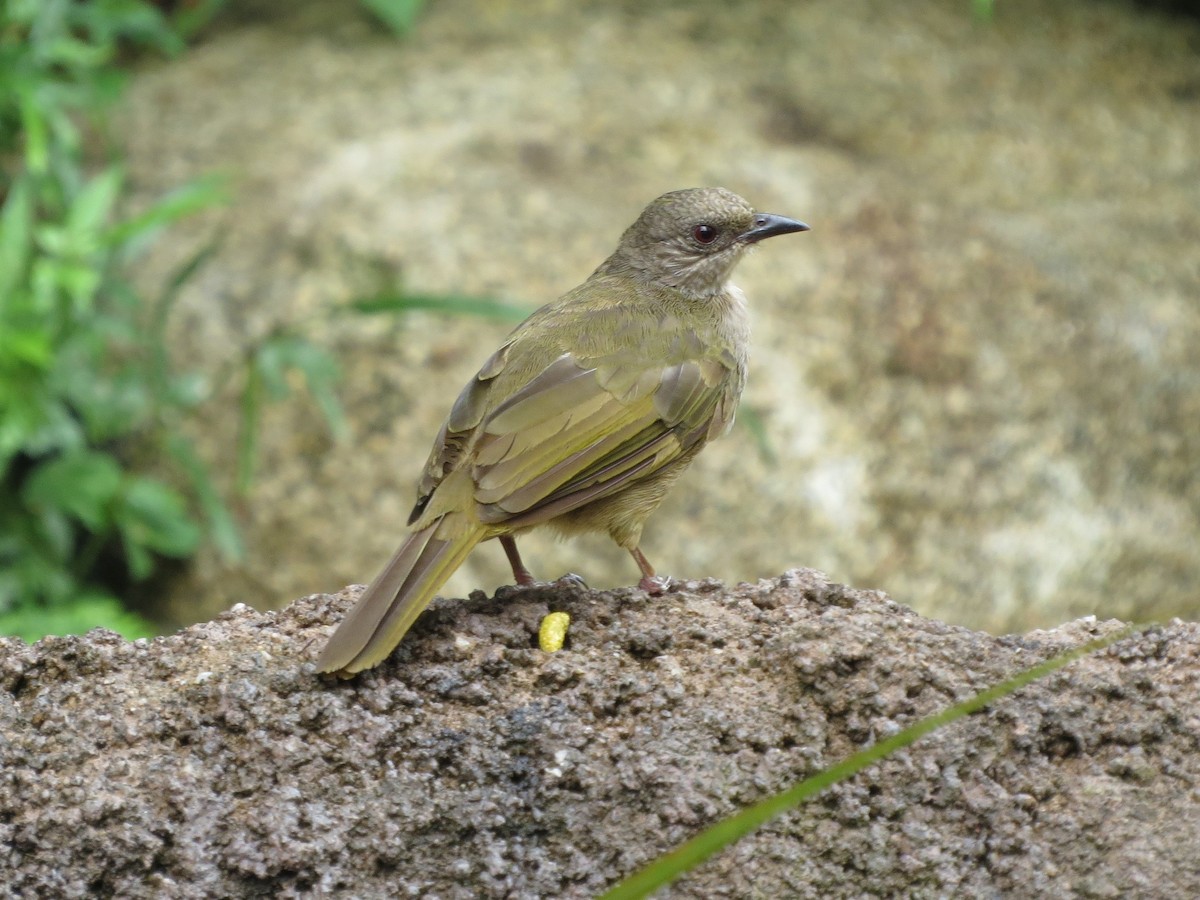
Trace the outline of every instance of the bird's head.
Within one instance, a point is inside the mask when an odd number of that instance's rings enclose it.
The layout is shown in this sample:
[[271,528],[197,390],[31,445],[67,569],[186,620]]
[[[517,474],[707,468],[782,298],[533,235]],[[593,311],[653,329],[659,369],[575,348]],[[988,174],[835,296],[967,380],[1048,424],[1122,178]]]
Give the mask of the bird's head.
[[776,235],[809,230],[808,224],[780,216],[756,212],[743,198],[724,188],[694,188],[666,193],[649,204],[636,221],[623,235],[617,249],[600,271],[625,271],[653,282],[700,296],[714,294],[724,289],[734,268],[745,252],[760,240]]

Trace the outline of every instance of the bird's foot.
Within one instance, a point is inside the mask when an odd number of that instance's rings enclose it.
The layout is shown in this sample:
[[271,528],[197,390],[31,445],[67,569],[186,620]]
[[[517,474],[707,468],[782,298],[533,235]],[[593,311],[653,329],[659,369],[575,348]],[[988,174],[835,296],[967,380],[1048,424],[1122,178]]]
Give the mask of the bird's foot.
[[581,576],[573,573],[567,573],[553,581],[543,581],[535,579],[531,576],[528,580],[518,580],[516,585],[500,588],[506,592],[511,591],[515,593],[529,589],[578,589],[589,590],[588,585]]
[[638,584],[639,588],[652,596],[658,596],[663,594],[669,590],[675,583],[673,579],[668,576],[660,575],[647,575],[642,577]]

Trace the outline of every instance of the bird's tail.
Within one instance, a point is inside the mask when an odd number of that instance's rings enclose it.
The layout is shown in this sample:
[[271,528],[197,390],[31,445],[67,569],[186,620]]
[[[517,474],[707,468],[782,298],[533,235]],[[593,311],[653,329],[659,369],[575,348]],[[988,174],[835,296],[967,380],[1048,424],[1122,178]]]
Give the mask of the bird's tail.
[[331,637],[318,660],[318,671],[352,673],[375,666],[388,656],[437,592],[485,535],[482,528],[454,528],[448,518],[458,514],[452,512],[410,535],[362,595]]

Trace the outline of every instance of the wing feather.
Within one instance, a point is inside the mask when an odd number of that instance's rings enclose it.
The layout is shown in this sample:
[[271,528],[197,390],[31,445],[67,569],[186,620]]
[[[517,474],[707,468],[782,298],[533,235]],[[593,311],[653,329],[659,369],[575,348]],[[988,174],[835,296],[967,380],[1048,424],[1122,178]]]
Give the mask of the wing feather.
[[488,524],[505,524],[516,527],[544,521],[622,489],[626,485],[665,466],[708,437],[724,405],[732,373],[718,361],[706,360],[624,371],[615,366],[593,368],[565,353],[481,421],[472,470],[481,520]]
[[487,359],[477,374],[462,390],[436,437],[418,486],[418,498],[407,522],[412,526],[422,515],[434,491],[444,478],[459,465],[472,433],[486,415],[491,383],[505,370],[513,342],[511,338]]
[[[568,433],[565,421],[553,439],[536,444],[514,441],[507,455],[494,466],[476,468],[477,499],[486,503],[495,502],[512,512],[523,511],[538,500],[538,495],[547,496],[555,489],[573,479],[578,473],[599,460],[615,446],[619,446],[638,434],[646,425],[640,418],[627,415],[632,411],[610,398],[609,404],[588,419],[586,427],[577,426]],[[567,420],[570,414],[564,413],[561,418]]]
[[494,434],[515,433],[532,425],[539,424],[591,397],[595,394],[594,370],[579,366],[570,354],[563,354],[539,374],[501,403],[487,416],[483,426],[485,431]]

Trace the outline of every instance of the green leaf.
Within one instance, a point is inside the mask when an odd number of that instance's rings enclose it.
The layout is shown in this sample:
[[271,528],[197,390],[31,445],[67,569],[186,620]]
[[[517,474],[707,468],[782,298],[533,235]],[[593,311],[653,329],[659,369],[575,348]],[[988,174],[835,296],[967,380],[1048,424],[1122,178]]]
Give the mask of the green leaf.
[[6,366],[15,363],[22,363],[38,369],[46,368],[54,356],[49,335],[41,330],[11,328],[5,323],[3,330],[0,330],[0,366]]
[[210,385],[207,377],[197,371],[174,376],[164,385],[160,386],[162,397],[171,406],[181,410],[189,410],[198,406],[210,396]]
[[41,602],[61,602],[79,590],[70,567],[79,527],[55,509],[38,514],[30,513],[11,491],[0,485],[0,612]]
[[31,190],[28,177],[20,177],[11,185],[0,216],[0,303],[8,304],[18,283],[24,278],[32,246],[31,228],[32,220],[32,209]]
[[263,398],[275,401],[284,399],[291,393],[287,374],[296,371],[304,378],[305,385],[320,410],[335,439],[342,440],[350,433],[346,417],[333,389],[340,375],[337,363],[331,355],[305,338],[287,334],[277,334],[268,338],[255,349],[247,367],[247,376],[241,399],[241,424],[238,448],[238,492],[244,492],[249,488],[256,462],[259,424]]
[[[115,516],[116,522],[128,549],[130,544],[145,548],[166,556],[181,558],[191,555],[198,545],[200,538],[199,528],[188,513],[187,504],[179,492],[156,480],[144,477],[134,477],[128,481]],[[133,570],[136,576],[140,567]]]
[[812,798],[834,784],[846,780],[878,761],[963,717],[978,711],[1002,698],[1082,657],[1105,648],[1142,630],[1149,626],[1129,626],[1109,635],[1053,657],[940,712],[926,718],[830,767],[793,787],[745,809],[707,829],[677,849],[661,857],[603,894],[599,900],[635,900],[646,897],[776,816]]
[[68,36],[63,36],[42,46],[45,59],[65,68],[94,69],[110,61],[113,57],[114,47],[110,44],[98,45]]
[[15,453],[22,452],[31,457],[50,456],[60,451],[77,448],[83,444],[83,434],[80,424],[57,398],[48,396],[42,385],[9,385],[0,381],[0,469],[4,468]]
[[90,180],[72,202],[68,215],[67,230],[72,250],[90,252],[94,251],[96,237],[107,223],[123,179],[123,174],[119,168],[114,166],[107,169]]
[[111,506],[122,485],[122,469],[110,454],[92,450],[76,450],[38,466],[30,476],[22,492],[24,502],[34,509],[60,509],[81,521],[92,532],[102,532],[110,523]]
[[[86,313],[92,309],[96,293],[102,281],[102,273],[93,265],[64,263],[57,265],[58,285],[74,299],[76,308],[79,312]],[[78,252],[90,252],[81,243],[70,248]]]
[[290,392],[286,374],[289,367],[288,350],[289,336],[271,336],[256,348],[253,354],[253,367],[259,376],[260,388],[267,398],[274,401],[286,399]]
[[221,556],[228,562],[237,562],[244,559],[245,551],[238,529],[231,513],[211,479],[207,468],[196,454],[190,442],[181,435],[175,434],[168,437],[168,449],[190,478],[191,485],[208,524],[209,533]]
[[423,0],[362,0],[363,4],[382,21],[397,35],[403,36],[411,29],[424,4]]
[[332,355],[305,338],[284,334],[272,336],[262,343],[255,352],[256,366],[268,397],[273,400],[283,400],[290,392],[287,376],[290,371],[298,372],[304,379],[306,387],[321,410],[332,433],[341,440],[349,433],[343,410],[333,390],[340,376],[339,367]]
[[226,0],[195,0],[195,2],[179,5],[172,14],[172,24],[176,33],[186,40],[190,38],[213,19],[219,9],[225,4]]
[[340,378],[340,368],[332,355],[308,340],[297,338],[286,343],[284,357],[287,364],[300,372],[304,377],[306,387],[321,411],[328,427],[336,439],[342,440],[349,436],[349,429],[343,409],[333,389]]
[[33,457],[50,457],[63,452],[78,452],[85,446],[84,430],[77,416],[57,397],[42,391],[31,391],[22,401],[9,408],[18,411],[18,415],[23,414],[22,427],[23,432],[22,451]]
[[419,311],[431,311],[449,315],[468,316],[507,322],[521,322],[531,314],[530,309],[490,299],[455,295],[432,295],[393,293],[361,298],[352,301],[343,308],[347,311],[367,315],[409,313]]
[[107,377],[100,377],[81,366],[74,370],[64,388],[65,398],[83,421],[89,442],[94,445],[105,445],[111,442],[120,442],[147,425],[151,419],[156,398],[151,395],[150,386],[136,371],[123,371]]
[[194,408],[210,395],[210,380],[202,373],[173,374],[169,349],[171,345],[166,335],[169,316],[184,286],[211,257],[221,243],[215,240],[205,245],[171,273],[160,295],[153,303],[141,340],[148,351],[143,376],[150,385],[155,395],[167,406],[182,410]]
[[47,120],[42,107],[36,100],[32,91],[22,91],[19,100],[23,134],[25,139],[24,160],[29,172],[36,176],[44,175],[48,169],[50,152],[49,147],[49,132]]
[[57,591],[68,590],[74,585],[69,566],[76,544],[79,531],[78,527],[66,513],[57,509],[46,509],[31,522],[31,540],[36,543],[37,554],[42,561],[63,567],[63,580],[58,581],[60,573],[51,571],[46,579],[50,596],[55,596]]
[[990,22],[994,20],[995,7],[994,0],[972,0],[971,5],[972,13],[975,20],[979,22]]
[[767,465],[773,467],[778,465],[778,458],[771,443],[768,430],[762,417],[753,409],[748,406],[744,405],[737,411],[737,418],[749,431],[755,443],[762,461]]
[[92,33],[106,44],[114,44],[120,38],[145,46],[152,47],[169,56],[178,55],[184,48],[184,43],[168,24],[166,18],[153,3],[142,0],[92,0],[80,11]]
[[208,242],[171,273],[160,295],[155,302],[149,328],[149,339],[159,347],[164,355],[159,361],[160,366],[165,366],[166,325],[171,311],[183,288],[214,255],[222,243],[219,239]]
[[0,614],[0,634],[16,636],[28,642],[33,642],[48,636],[82,634],[96,627],[103,627],[117,632],[128,639],[154,636],[158,632],[149,621],[125,609],[118,600],[105,592],[90,590],[76,595],[65,605],[50,606],[23,604]]
[[78,156],[81,144],[81,136],[72,114],[74,109],[88,107],[94,101],[92,89],[76,89],[66,86],[61,86],[65,95],[57,105],[47,105],[41,110],[45,118],[45,124],[51,136],[48,140],[50,150],[46,172],[51,172],[56,179],[72,186],[81,175],[78,165]]
[[136,581],[143,581],[153,573],[155,565],[153,554],[149,551],[147,547],[138,541],[136,535],[129,535],[122,529],[122,545],[125,552],[126,565],[132,578]]
[[247,364],[246,381],[240,399],[240,420],[237,446],[236,483],[236,490],[242,494],[246,493],[253,479],[257,453],[258,427],[261,411],[263,390],[262,377],[254,359],[250,359]]
[[45,0],[9,0],[3,11],[6,20],[5,24],[10,24],[28,26],[36,19],[39,11],[39,5]]
[[217,175],[209,175],[188,183],[162,198],[140,214],[116,224],[108,231],[107,241],[110,246],[121,246],[131,241],[148,238],[161,229],[204,209],[228,203],[228,179]]

